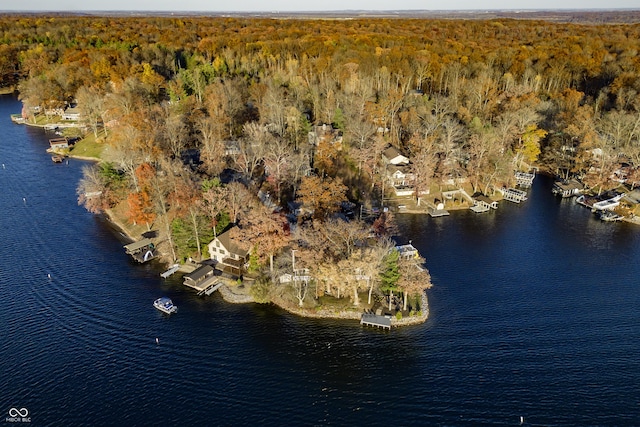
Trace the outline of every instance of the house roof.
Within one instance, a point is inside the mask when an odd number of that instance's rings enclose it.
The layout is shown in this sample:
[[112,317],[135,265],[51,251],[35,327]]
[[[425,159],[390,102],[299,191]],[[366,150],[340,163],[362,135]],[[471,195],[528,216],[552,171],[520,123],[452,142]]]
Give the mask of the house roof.
[[392,175],[396,173],[396,172],[400,172],[405,175],[411,173],[411,169],[409,165],[401,164],[398,165],[394,164],[391,164],[387,165],[387,174]]
[[78,108],[74,107],[69,107],[63,112],[66,114],[80,114],[81,112]]
[[58,145],[68,145],[68,139],[65,137],[62,137],[58,138],[53,138],[49,140],[51,146]]
[[488,204],[491,204],[495,202],[487,196],[485,195],[479,195],[474,197],[474,199],[478,201],[482,201]]
[[214,271],[213,267],[211,265],[205,264],[190,273],[185,275],[184,278],[192,280],[196,282],[203,278]]
[[391,146],[384,150],[383,154],[386,158],[391,159],[392,159],[400,155],[399,151],[395,148],[395,147]]
[[129,253],[134,252],[151,244],[153,244],[152,240],[148,239],[149,238],[145,238],[141,240],[140,241],[134,242],[124,246],[125,250]]
[[567,182],[555,182],[554,185],[564,191],[570,191],[575,189],[577,190],[581,190],[585,187],[584,186],[583,184],[576,180],[571,180]]
[[248,250],[242,248],[235,242],[233,240],[230,233],[235,227],[230,229],[217,236],[217,238],[221,243],[230,253],[235,254],[239,256],[244,257],[248,254]]

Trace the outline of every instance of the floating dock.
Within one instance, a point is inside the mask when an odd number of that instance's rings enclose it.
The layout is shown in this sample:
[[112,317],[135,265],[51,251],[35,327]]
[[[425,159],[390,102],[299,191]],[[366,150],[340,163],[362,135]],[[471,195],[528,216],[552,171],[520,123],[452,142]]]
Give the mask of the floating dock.
[[476,213],[482,213],[486,212],[490,210],[490,208],[484,205],[477,204],[473,206],[469,209]]
[[178,264],[173,264],[171,267],[164,272],[160,274],[162,278],[167,278],[176,272],[180,267],[180,265]]
[[220,288],[224,283],[221,281],[216,281],[200,291],[199,291],[197,295],[200,296],[204,295],[208,296],[210,295]]
[[363,313],[360,324],[365,326],[369,326],[379,328],[391,330],[391,319],[385,316],[367,313]]
[[429,215],[434,218],[437,217],[449,216],[450,214],[447,210],[441,209],[430,209],[429,211]]

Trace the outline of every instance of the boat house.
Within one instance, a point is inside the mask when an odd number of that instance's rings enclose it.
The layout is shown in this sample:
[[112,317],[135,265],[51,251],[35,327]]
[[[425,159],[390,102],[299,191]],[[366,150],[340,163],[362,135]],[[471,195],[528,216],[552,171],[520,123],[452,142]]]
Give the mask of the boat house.
[[143,239],[124,246],[126,253],[130,255],[135,260],[142,263],[154,258],[156,256],[155,249],[155,245],[148,237]]
[[575,179],[572,179],[568,181],[559,181],[555,182],[552,190],[553,194],[559,195],[563,198],[566,198],[578,195],[582,193],[584,189],[584,185]]
[[69,143],[68,138],[64,137],[59,137],[61,138],[54,138],[49,140],[50,146],[50,150],[53,151],[57,151],[64,150],[69,148]]
[[420,255],[419,254],[418,250],[409,242],[408,244],[404,245],[398,245],[393,248],[397,251],[398,251],[400,257],[405,258],[416,258]]
[[516,172],[515,175],[517,185],[523,187],[528,187],[532,186],[533,181],[535,177],[535,174],[531,173],[521,172]]
[[507,188],[509,189],[502,189],[503,198],[506,200],[516,203],[519,203],[527,200],[526,192],[524,191],[512,188]]
[[184,275],[183,285],[196,289],[200,291],[207,288],[212,282],[216,280],[215,271],[211,265],[206,264],[202,265],[192,272],[188,274]]
[[62,114],[62,120],[75,121],[76,121],[80,120],[80,116],[81,116],[80,110],[76,107],[68,107]]
[[491,209],[498,209],[498,202],[493,200],[488,197],[481,194],[473,197],[474,205],[470,209],[477,213],[487,212]]

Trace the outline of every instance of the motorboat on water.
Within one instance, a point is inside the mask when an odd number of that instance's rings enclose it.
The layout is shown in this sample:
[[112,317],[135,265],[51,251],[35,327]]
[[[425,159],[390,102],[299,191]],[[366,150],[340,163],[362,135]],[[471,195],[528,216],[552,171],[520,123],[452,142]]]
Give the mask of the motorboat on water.
[[167,314],[171,314],[177,312],[177,308],[173,303],[171,299],[167,297],[163,297],[156,299],[154,302],[154,307],[163,312]]

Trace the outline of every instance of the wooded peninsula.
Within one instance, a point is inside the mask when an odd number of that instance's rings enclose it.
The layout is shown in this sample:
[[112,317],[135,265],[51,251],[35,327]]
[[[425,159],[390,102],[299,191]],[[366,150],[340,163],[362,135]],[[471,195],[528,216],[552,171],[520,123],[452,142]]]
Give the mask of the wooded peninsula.
[[[498,200],[499,190],[515,186],[516,172],[544,171],[564,182],[577,181],[595,195],[624,186],[632,190],[640,179],[640,24],[557,23],[544,20],[490,19],[486,20],[383,18],[326,19],[211,17],[15,15],[0,15],[0,85],[17,90],[24,107],[18,120],[37,125],[60,124],[59,133],[66,138],[81,138],[61,153],[99,158],[101,162],[85,167],[78,189],[78,201],[90,211],[124,221],[140,236],[154,230],[154,242],[169,262],[210,260],[230,282],[245,287],[255,302],[273,302],[292,311],[323,313],[363,312],[381,304],[398,319],[425,319],[424,293],[432,284],[422,256],[391,240],[399,234],[392,213],[408,206],[418,210],[440,205],[447,190],[465,188],[468,193]],[[621,205],[621,215],[635,215],[634,207]]]

